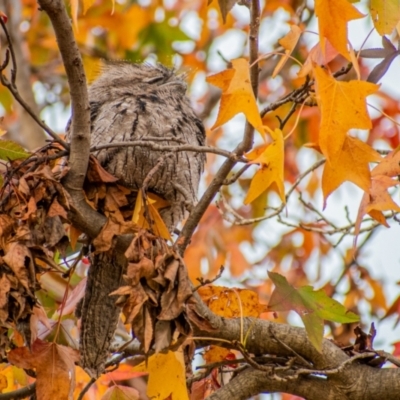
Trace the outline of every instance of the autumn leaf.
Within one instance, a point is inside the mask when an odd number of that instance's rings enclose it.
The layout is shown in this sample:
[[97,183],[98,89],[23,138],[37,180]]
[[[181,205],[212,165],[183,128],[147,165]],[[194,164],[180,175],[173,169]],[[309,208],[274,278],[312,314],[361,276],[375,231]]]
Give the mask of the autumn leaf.
[[372,183],[371,188],[368,193],[365,193],[360,204],[355,225],[355,239],[358,235],[360,230],[362,220],[365,214],[367,213],[375,220],[384,226],[389,227],[385,217],[382,211],[388,211],[390,210],[400,212],[400,207],[395,203],[390,195],[387,191],[388,188],[395,186],[399,184],[398,180],[394,180],[387,176],[383,175],[372,176]]
[[[148,229],[157,235],[167,240],[172,240],[169,231],[161,217],[158,210],[165,207],[170,204],[156,195],[152,193],[143,194],[142,190],[139,190],[137,197],[133,214],[132,218],[132,222],[140,227],[144,229]],[[146,213],[147,211],[150,217],[146,218]],[[149,223],[149,218],[152,222],[151,226]]]
[[78,16],[79,0],[70,0],[71,13],[71,17],[74,29],[78,29]]
[[115,386],[110,387],[102,397],[101,400],[138,400],[140,399],[139,392],[135,389],[130,387],[118,385],[113,385]]
[[88,9],[94,4],[96,0],[83,0],[83,15],[85,15]]
[[[226,18],[228,14],[236,3],[237,3],[238,0],[218,0],[219,7],[221,12],[222,18],[224,25],[226,22]],[[208,2],[210,3],[212,0]]]
[[397,0],[370,0],[370,9],[371,15],[375,28],[381,36],[386,35],[384,34],[390,35],[398,22],[400,21],[400,2]]
[[0,140],[0,159],[8,161],[9,160],[23,159],[28,158],[30,154],[26,152],[24,148],[18,144],[12,141],[6,140]]
[[170,395],[172,400],[187,400],[189,399],[186,386],[185,363],[184,362],[182,349],[176,352],[169,351],[165,354],[159,353],[152,355],[148,360],[134,367],[134,370],[138,372],[149,372],[149,378],[147,388],[147,395],[149,398],[160,399],[167,399]]
[[48,343],[37,339],[32,345],[30,350],[28,347],[21,347],[11,350],[8,354],[8,361],[15,365],[25,369],[36,369],[36,392],[37,398],[43,400],[64,399],[72,398],[72,394],[75,386],[75,367],[74,363],[78,361],[78,352],[70,348],[53,343]]
[[[199,295],[209,308],[216,314],[228,318],[259,317],[261,312],[265,311],[265,306],[260,304],[258,296],[254,291],[246,289],[230,288],[211,285],[199,287],[198,291]],[[223,361],[231,351],[228,349],[212,345],[205,353],[203,357],[207,363]]]
[[272,311],[288,311],[293,310],[300,316],[304,324],[309,338],[313,345],[319,352],[322,350],[323,328],[323,321],[326,320],[341,323],[349,323],[359,321],[359,317],[355,314],[346,310],[344,306],[328,296],[323,290],[314,291],[311,286],[303,286],[297,289],[290,285],[282,275],[272,272],[268,272],[268,275],[275,285],[275,288],[270,298],[268,309]]
[[290,30],[283,38],[279,40],[279,44],[285,49],[285,55],[281,57],[273,72],[272,77],[276,77],[286,63],[297,44],[298,41],[301,35],[302,31],[297,25],[291,25]]
[[324,207],[325,209],[327,199],[331,193],[339,187],[344,181],[350,181],[365,191],[368,191],[371,185],[371,176],[369,166],[369,162],[379,162],[382,158],[378,152],[365,143],[358,139],[347,135],[342,149],[337,158],[330,163],[325,163],[322,179],[322,187],[324,198]]
[[254,176],[251,182],[249,190],[245,199],[244,204],[249,204],[269,188],[273,183],[277,190],[280,198],[285,204],[284,175],[284,143],[282,131],[276,128],[275,131],[270,133],[273,139],[272,143],[263,146],[250,152],[246,156],[250,161],[251,164],[260,164],[260,168]]
[[351,20],[362,18],[365,16],[350,4],[348,0],[315,0],[315,12],[318,19],[319,34],[321,43],[324,43],[325,38],[346,58],[350,61],[350,54],[347,48],[347,44],[348,40],[347,35],[347,23]]
[[362,129],[370,129],[372,125],[366,106],[366,97],[374,93],[378,90],[379,86],[371,83],[359,81],[342,82],[336,80],[329,74],[321,68],[317,66],[314,71],[315,72],[317,97],[321,112],[321,121],[319,137],[319,144],[322,152],[330,163],[338,157],[345,141],[348,130],[355,128]]
[[250,124],[264,137],[265,135],[262,121],[258,109],[257,104],[250,81],[249,66],[248,61],[243,58],[232,60],[232,68],[211,76],[206,79],[207,82],[222,89],[222,95],[217,120],[212,128],[215,129],[224,124],[239,113],[244,113]]
[[20,243],[16,242],[11,242],[8,248],[5,256],[3,256],[3,261],[8,265],[27,292],[30,293],[29,282],[30,281],[29,272],[31,270],[28,265],[33,264],[31,253],[28,248],[24,245]]

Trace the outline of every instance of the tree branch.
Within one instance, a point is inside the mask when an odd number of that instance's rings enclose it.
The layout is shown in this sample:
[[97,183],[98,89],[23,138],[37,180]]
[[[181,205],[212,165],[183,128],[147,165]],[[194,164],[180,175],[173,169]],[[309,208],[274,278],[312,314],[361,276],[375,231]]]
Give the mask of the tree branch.
[[70,20],[62,0],[38,0],[40,7],[48,14],[53,26],[67,75],[70,90],[72,114],[69,166],[70,170],[65,179],[65,186],[73,201],[73,209],[68,213],[69,217],[78,228],[92,237],[96,237],[106,221],[105,217],[95,211],[86,203],[82,189],[87,169],[90,152],[90,111],[85,74],[80,53],[76,44]]
[[[227,159],[216,174],[213,180],[198,203],[192,211],[177,240],[178,250],[182,256],[199,222],[209,205],[224,183],[228,175],[238,161]],[[250,58],[249,62],[252,66],[250,70],[250,76],[252,88],[256,98],[258,89],[258,77],[259,69],[257,60],[258,58],[258,38],[260,18],[260,9],[259,0],[252,0],[251,11],[250,34],[249,33],[250,43]],[[253,139],[254,129],[247,121],[242,142],[233,150],[233,153],[240,157],[246,152],[250,150],[253,144]]]

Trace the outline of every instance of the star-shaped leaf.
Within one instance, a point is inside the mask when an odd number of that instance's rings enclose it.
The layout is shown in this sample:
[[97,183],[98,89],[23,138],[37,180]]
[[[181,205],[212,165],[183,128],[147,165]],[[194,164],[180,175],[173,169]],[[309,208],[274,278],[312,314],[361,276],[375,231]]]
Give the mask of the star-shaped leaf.
[[265,135],[262,122],[257,105],[251,84],[250,78],[248,61],[242,58],[232,60],[232,68],[223,71],[217,74],[210,76],[206,79],[209,83],[222,89],[222,94],[220,106],[217,119],[212,129],[214,129],[224,124],[239,113],[244,113],[249,123],[263,135]]
[[282,131],[276,128],[275,131],[270,131],[273,141],[272,143],[262,146],[252,151],[246,155],[248,159],[250,159],[252,164],[260,164],[260,168],[256,173],[251,181],[250,188],[245,199],[244,203],[249,204],[258,197],[272,185],[274,184],[282,201],[285,202],[284,177],[284,143]]
[[316,88],[318,101],[321,112],[321,121],[319,137],[319,144],[322,152],[330,163],[339,156],[345,141],[348,130],[353,129],[370,129],[372,125],[366,106],[366,97],[374,93],[378,90],[379,86],[371,83],[359,81],[341,82],[336,80],[329,74],[320,67],[315,67]]
[[323,43],[326,37],[336,50],[350,61],[350,54],[347,47],[348,38],[347,37],[347,23],[351,20],[362,18],[365,17],[347,0],[315,0],[315,12],[318,19],[319,34],[321,39],[321,43]]
[[342,149],[337,158],[330,163],[326,163],[324,169],[322,179],[322,187],[324,198],[324,206],[325,208],[328,196],[344,182],[349,181],[358,186],[365,191],[368,191],[371,185],[371,175],[368,163],[381,160],[381,155],[368,145],[360,140],[350,136],[346,136]]
[[275,289],[272,294],[267,308],[272,311],[288,311],[293,310],[300,316],[304,324],[310,340],[317,350],[321,352],[323,333],[323,321],[326,320],[342,323],[350,323],[359,321],[359,317],[355,314],[346,310],[347,309],[335,300],[331,298],[321,289],[316,291],[310,286],[304,286],[296,289],[288,283],[285,277],[277,273],[268,272],[268,275],[275,285]]

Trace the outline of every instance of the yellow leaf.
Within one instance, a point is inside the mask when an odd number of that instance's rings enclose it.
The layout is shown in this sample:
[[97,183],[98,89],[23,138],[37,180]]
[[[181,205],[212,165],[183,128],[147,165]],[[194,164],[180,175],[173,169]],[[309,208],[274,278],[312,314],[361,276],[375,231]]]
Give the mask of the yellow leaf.
[[317,66],[314,71],[315,73],[317,98],[321,112],[321,121],[319,137],[319,144],[322,152],[329,162],[338,157],[346,138],[347,131],[352,128],[359,129],[370,129],[372,125],[366,106],[366,97],[374,93],[378,90],[379,86],[371,83],[360,81],[341,82],[336,80],[329,74],[321,68]]
[[390,35],[397,24],[400,20],[400,0],[371,0],[370,5],[370,10],[372,19],[375,27],[378,32],[381,36],[386,35],[384,34]]
[[86,78],[88,83],[92,83],[96,78],[98,78],[101,72],[101,67],[102,63],[100,59],[83,55],[82,58],[85,71]]
[[71,11],[71,15],[74,28],[77,29],[78,29],[78,14],[79,0],[70,0]]
[[134,367],[134,371],[141,372],[149,372],[149,377],[147,389],[147,396],[152,399],[162,400],[166,399],[170,396],[171,400],[189,400],[186,385],[185,367],[182,350],[175,352],[169,351],[167,354],[159,353],[152,355],[147,361],[147,368],[146,365],[146,361]]
[[239,113],[244,113],[249,123],[264,136],[265,135],[261,118],[258,110],[257,103],[251,85],[248,62],[243,58],[232,60],[232,69],[228,69],[217,74],[207,77],[207,82],[222,89],[222,94],[220,106],[217,119],[212,129],[219,127],[224,124]]
[[350,60],[350,55],[347,48],[347,25],[348,21],[365,17],[357,9],[346,0],[315,0],[315,12],[318,19],[319,32],[321,44],[323,44],[326,37],[337,51],[349,60]]
[[284,176],[284,144],[282,131],[278,129],[271,133],[273,140],[272,144],[265,145],[247,154],[247,158],[250,158],[252,164],[261,164],[260,168],[256,173],[251,182],[249,191],[244,202],[245,204],[249,204],[259,196],[273,184],[275,184],[279,195],[283,203],[285,203]]
[[4,375],[0,373],[0,393],[4,392],[3,391],[3,389],[7,388],[8,385],[6,376],[4,376]]
[[355,184],[365,191],[369,191],[371,184],[371,175],[368,163],[381,160],[381,155],[368,145],[360,140],[347,135],[343,147],[337,158],[330,163],[325,164],[322,180],[322,187],[324,198],[324,206],[325,208],[327,197],[344,182],[349,181]]
[[83,15],[86,14],[87,10],[95,3],[95,0],[83,0]]
[[155,206],[149,203],[148,208],[149,206],[149,210],[150,216],[153,221],[155,225],[153,229],[155,230],[156,235],[157,235],[167,240],[172,240],[169,231],[160,215],[157,210]]
[[[134,210],[132,218],[132,222],[142,228],[145,229],[153,230],[153,233],[167,240],[172,240],[169,231],[161,217],[158,211],[158,209],[168,206],[168,202],[154,194],[148,193],[146,197],[143,194],[142,190],[139,190],[135,204]],[[146,208],[149,214],[149,218],[153,223],[151,227],[146,217]]]
[[280,45],[285,48],[285,54],[280,60],[276,66],[273,72],[272,77],[276,77],[283,67],[289,58],[291,54],[296,46],[302,32],[302,31],[297,25],[292,25],[289,32],[281,39],[279,41]]

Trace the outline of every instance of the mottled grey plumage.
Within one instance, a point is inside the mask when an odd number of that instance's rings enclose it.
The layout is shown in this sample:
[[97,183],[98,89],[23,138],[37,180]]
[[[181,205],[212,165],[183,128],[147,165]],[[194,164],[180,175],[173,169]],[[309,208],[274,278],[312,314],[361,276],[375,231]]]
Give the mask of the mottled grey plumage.
[[[154,66],[143,64],[114,63],[106,65],[102,74],[89,88],[89,96],[91,115],[91,146],[156,138],[158,145],[204,145],[205,135],[202,123],[196,116],[185,93],[186,84],[183,78],[176,75],[174,71],[161,65]],[[89,270],[86,292],[81,307],[81,336],[80,340],[81,364],[91,375],[96,377],[103,372],[110,344],[116,328],[120,310],[115,305],[115,297],[108,295],[122,285],[126,266],[126,260],[121,252],[114,250],[106,253],[94,254],[91,258],[92,265]],[[205,158],[204,153],[186,152],[176,152],[164,160],[164,164],[158,168],[147,186],[147,190],[155,193],[169,202],[170,207],[161,210],[161,215],[170,231],[184,218],[186,206],[195,204],[200,176],[204,166]],[[104,168],[119,179],[124,185],[139,189],[165,152],[151,150],[147,147],[125,147],[101,149],[96,155]],[[161,139],[174,137],[181,143]]]
[[[89,98],[91,110],[92,134],[91,146],[119,142],[141,140],[151,137],[159,138],[172,137],[180,140],[182,144],[197,145],[204,145],[205,135],[202,123],[196,116],[186,95],[186,82],[172,70],[161,65],[153,66],[146,64],[115,63],[106,65],[104,72],[89,88]],[[204,153],[178,152],[167,159],[151,180],[147,188],[170,202],[170,208],[162,211],[162,217],[171,231],[185,216],[185,204],[195,204],[199,181],[205,160]],[[145,178],[164,153],[144,147],[107,148],[98,152],[97,157],[102,165],[125,184],[140,190]],[[176,141],[157,141],[157,144],[179,145]]]

